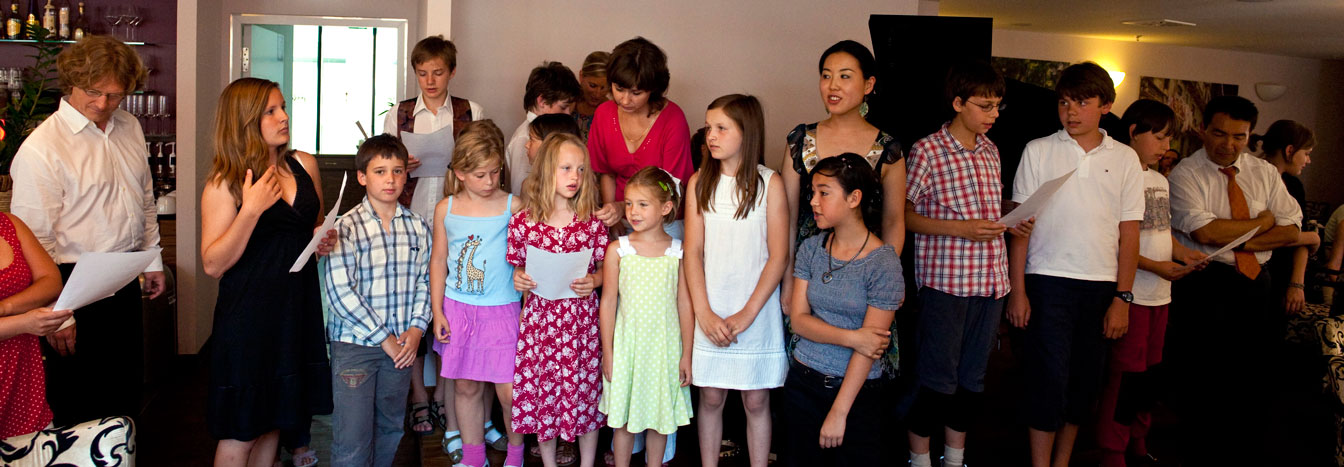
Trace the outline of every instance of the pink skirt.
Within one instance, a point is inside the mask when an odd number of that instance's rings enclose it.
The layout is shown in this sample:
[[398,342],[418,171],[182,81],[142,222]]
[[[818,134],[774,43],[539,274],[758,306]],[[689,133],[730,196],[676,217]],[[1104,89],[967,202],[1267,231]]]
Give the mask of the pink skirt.
[[462,379],[495,383],[513,383],[516,351],[519,334],[520,303],[513,303],[496,306],[478,306],[462,303],[445,297],[443,311],[450,330],[449,343],[444,344],[435,339],[433,348],[441,357],[440,376],[450,379]]

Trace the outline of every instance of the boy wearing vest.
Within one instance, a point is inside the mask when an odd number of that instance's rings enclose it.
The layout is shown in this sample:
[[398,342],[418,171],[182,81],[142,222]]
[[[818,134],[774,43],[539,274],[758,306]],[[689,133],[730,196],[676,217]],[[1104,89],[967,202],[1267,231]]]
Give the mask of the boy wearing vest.
[[[468,122],[485,118],[480,104],[450,94],[448,87],[456,72],[456,46],[441,35],[423,38],[413,48],[410,59],[419,86],[419,96],[402,101],[387,113],[383,131],[399,137],[403,133],[430,133],[450,127],[456,137]],[[445,431],[443,448],[454,457],[461,455],[461,443],[453,411],[453,382],[439,378],[432,402],[428,396],[424,382],[424,356],[430,345],[422,342],[414,363],[411,393],[413,429],[418,435],[432,434],[436,425]],[[443,197],[443,176],[408,178],[398,202],[426,220],[432,218],[435,206]],[[411,153],[407,166],[408,175],[420,165],[419,160]],[[491,428],[488,438],[497,439],[503,436]]]

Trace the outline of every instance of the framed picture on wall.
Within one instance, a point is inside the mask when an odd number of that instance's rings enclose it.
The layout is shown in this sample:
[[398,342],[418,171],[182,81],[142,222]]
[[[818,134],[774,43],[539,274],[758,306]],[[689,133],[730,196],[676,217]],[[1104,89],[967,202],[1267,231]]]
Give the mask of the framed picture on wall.
[[1153,100],[1165,103],[1172,108],[1176,116],[1176,129],[1173,133],[1171,147],[1182,158],[1198,150],[1203,145],[1201,135],[1204,125],[1202,113],[1205,106],[1213,97],[1238,94],[1239,85],[1202,82],[1145,76],[1140,78],[1139,98]]

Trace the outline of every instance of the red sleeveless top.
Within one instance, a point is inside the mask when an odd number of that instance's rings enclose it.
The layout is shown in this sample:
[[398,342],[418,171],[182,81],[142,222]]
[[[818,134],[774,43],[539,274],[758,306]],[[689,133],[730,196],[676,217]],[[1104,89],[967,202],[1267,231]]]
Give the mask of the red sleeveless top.
[[[45,428],[52,420],[53,415],[45,400],[45,378],[38,335],[24,334],[0,341],[0,439],[31,433]],[[13,259],[10,265],[0,270],[0,299],[6,298],[27,288],[32,282],[32,274],[24,255],[13,224],[9,216],[0,213],[0,237],[13,249]]]

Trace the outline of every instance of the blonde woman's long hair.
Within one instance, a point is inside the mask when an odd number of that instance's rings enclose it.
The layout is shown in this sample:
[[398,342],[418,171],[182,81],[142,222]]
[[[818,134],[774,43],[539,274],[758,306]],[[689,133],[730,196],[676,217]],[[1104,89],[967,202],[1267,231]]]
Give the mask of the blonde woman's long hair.
[[556,193],[555,176],[558,165],[559,151],[566,145],[573,145],[583,154],[582,163],[583,170],[578,191],[568,202],[579,220],[586,221],[601,203],[596,176],[591,170],[585,144],[578,136],[565,133],[554,133],[546,137],[538,151],[532,170],[525,180],[522,187],[522,207],[528,211],[529,220],[536,222],[545,222],[554,211],[554,198]]
[[498,187],[507,192],[510,186],[509,171],[505,155],[505,144],[502,132],[491,119],[469,122],[456,138],[452,159],[445,175],[444,188],[444,197],[455,195],[465,189],[465,185],[458,180],[453,171],[465,173],[484,167],[492,161],[498,163],[501,173]]
[[[226,184],[237,205],[242,203],[242,189],[247,170],[251,169],[254,179],[260,177],[269,166],[269,150],[260,129],[260,121],[266,109],[271,91],[280,89],[276,83],[268,80],[248,77],[236,80],[227,86],[220,97],[216,114],[215,135],[215,154],[211,170],[207,178],[207,183],[221,183]],[[275,167],[281,174],[289,171],[288,164],[277,163]],[[287,144],[278,149],[282,154]]]

